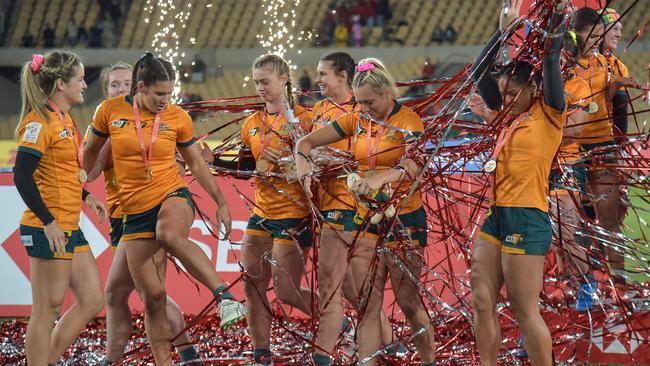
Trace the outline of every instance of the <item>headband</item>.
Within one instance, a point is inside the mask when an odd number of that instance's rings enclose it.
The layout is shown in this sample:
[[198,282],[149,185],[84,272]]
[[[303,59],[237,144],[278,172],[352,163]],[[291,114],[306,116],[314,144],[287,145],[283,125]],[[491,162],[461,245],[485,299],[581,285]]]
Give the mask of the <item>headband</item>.
[[574,46],[577,46],[578,42],[576,33],[572,30],[571,30],[567,32],[571,39]]
[[604,25],[608,25],[617,21],[620,17],[616,10],[615,10],[611,8],[607,8],[597,11],[602,14],[601,15],[601,20]]

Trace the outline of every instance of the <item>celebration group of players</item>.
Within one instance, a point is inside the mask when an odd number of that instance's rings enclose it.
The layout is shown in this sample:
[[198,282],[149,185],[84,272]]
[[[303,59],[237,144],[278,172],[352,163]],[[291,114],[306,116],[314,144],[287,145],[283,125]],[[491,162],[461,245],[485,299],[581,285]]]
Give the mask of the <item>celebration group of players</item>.
[[[370,57],[357,62],[344,52],[330,53],[319,59],[316,82],[324,99],[308,109],[296,103],[289,65],[280,55],[262,55],[252,64],[252,74],[263,108],[246,118],[241,127],[241,150],[235,160],[221,159],[204,143],[195,143],[191,117],[171,100],[177,73],[170,62],[146,52],[133,66],[121,61],[103,70],[101,80],[106,99],[97,109],[84,139],[69,114],[71,107],[84,103],[84,67],[79,57],[70,51],[52,51],[43,56],[34,54],[21,73],[22,105],[15,170],[15,184],[27,207],[20,223],[21,240],[30,258],[33,305],[25,342],[28,365],[56,364],[88,322],[107,305],[107,344],[102,366],[121,361],[132,329],[128,298],[135,289],[144,303],[146,332],[156,365],[172,364],[171,339],[183,361],[202,363],[192,340],[185,330],[182,312],[165,291],[167,252],[179,260],[192,276],[213,292],[218,302],[222,327],[227,328],[247,316],[255,364],[272,365],[271,325],[273,317],[267,294],[271,279],[279,300],[319,319],[312,362],[316,365],[333,365],[337,341],[348,320],[343,316],[343,297],[360,313],[356,329],[359,364],[375,365],[383,353],[400,353],[404,347],[394,340],[391,326],[382,309],[385,286],[390,275],[396,301],[408,322],[422,366],[435,364],[434,332],[429,313],[420,296],[423,253],[427,243],[427,215],[416,181],[427,160],[416,144],[425,128],[421,117],[399,102],[395,81],[381,61]],[[565,0],[556,2],[546,30],[546,48],[541,65],[521,60],[506,63],[493,74],[498,53],[519,13],[521,0],[503,6],[498,29],[474,63],[472,73],[480,97],[469,103],[474,113],[489,122],[506,119],[485,170],[494,173],[495,196],[474,248],[471,271],[475,334],[482,364],[495,366],[500,346],[497,299],[504,282],[531,364],[552,365],[551,336],[538,308],[545,259],[553,235],[548,206],[559,207],[566,227],[564,237],[571,254],[579,260],[583,281],[576,306],[587,310],[592,305],[595,286],[584,251],[573,239],[580,209],[574,198],[582,192],[605,198],[592,202],[600,225],[613,232],[619,232],[618,181],[607,169],[587,169],[580,156],[589,150],[616,145],[615,129],[625,133],[626,95],[621,88],[632,84],[624,65],[611,54],[622,29],[615,10],[578,9],[572,16],[570,30],[565,29]],[[228,205],[208,167],[257,173],[254,207],[242,241],[241,263],[246,273],[243,283],[246,307],[232,296],[203,251],[188,238],[196,210],[183,176],[187,168],[217,205],[215,227],[230,233],[232,223]],[[109,223],[114,258],[104,292],[94,258],[78,224],[83,201]],[[319,245],[317,295],[300,285],[306,267],[306,253],[317,236]],[[104,204],[84,189],[84,184],[103,174],[108,201]],[[71,288],[76,302],[54,325],[67,288]],[[622,270],[623,258],[608,252],[613,270]],[[397,206],[386,207],[388,196],[402,197]],[[312,234],[312,220],[318,219],[318,231]],[[551,169],[559,148],[560,164]]]

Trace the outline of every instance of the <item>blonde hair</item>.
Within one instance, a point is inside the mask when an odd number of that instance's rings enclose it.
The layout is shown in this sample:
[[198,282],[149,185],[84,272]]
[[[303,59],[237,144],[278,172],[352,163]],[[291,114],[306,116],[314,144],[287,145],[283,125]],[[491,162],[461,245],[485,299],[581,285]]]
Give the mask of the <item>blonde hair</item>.
[[294,108],[297,103],[296,99],[293,93],[293,81],[289,64],[281,56],[273,54],[267,54],[259,57],[254,61],[252,70],[268,68],[280,75],[287,75],[286,92],[286,96],[291,107]]
[[375,67],[366,71],[358,71],[356,72],[352,81],[352,88],[358,88],[364,86],[369,86],[376,90],[382,91],[388,89],[392,95],[393,98],[399,98],[399,93],[394,80],[383,63],[379,60],[375,58],[366,58],[359,61],[357,65],[371,64]]
[[[22,104],[20,116],[21,122],[31,111],[35,111],[39,116],[48,121],[48,115],[46,112],[45,104],[52,96],[56,90],[56,81],[60,79],[67,83],[75,76],[81,63],[81,59],[74,53],[67,51],[52,51],[44,55],[44,60],[38,69],[34,73],[31,68],[32,61],[25,63],[22,68],[21,75],[21,96]],[[16,136],[18,133],[19,124],[16,130]]]
[[118,70],[124,70],[129,71],[131,74],[134,68],[129,64],[123,61],[117,61],[117,62],[103,69],[100,74],[100,79],[101,83],[102,91],[105,97],[107,96],[107,92],[109,84],[109,77],[111,72]]

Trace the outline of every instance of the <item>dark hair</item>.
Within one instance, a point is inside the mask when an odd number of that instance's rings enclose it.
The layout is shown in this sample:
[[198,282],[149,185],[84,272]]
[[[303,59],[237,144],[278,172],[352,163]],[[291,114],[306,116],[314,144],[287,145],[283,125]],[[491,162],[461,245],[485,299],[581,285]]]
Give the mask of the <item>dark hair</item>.
[[539,85],[541,78],[540,72],[536,71],[533,65],[527,61],[520,60],[516,60],[503,65],[498,74],[499,77],[507,77],[509,81],[520,85],[525,86],[532,82],[536,82]]
[[[574,14],[571,21],[571,26],[574,31],[581,32],[590,31],[596,27],[600,22],[600,17],[598,12],[594,9],[588,7],[584,7],[577,10]],[[577,42],[577,48],[580,54],[582,54],[585,48],[586,44],[586,39],[584,39],[578,34],[576,38]]]
[[137,85],[141,80],[145,86],[149,86],[161,81],[174,81],[176,78],[175,70],[173,66],[170,62],[159,57],[155,57],[150,52],[146,52],[136,63],[133,68],[132,81],[131,95],[135,95],[137,91]]
[[594,9],[588,7],[584,7],[577,10],[574,14],[571,21],[571,25],[573,29],[582,32],[592,28],[599,23],[600,19],[598,12]]
[[336,74],[340,74],[344,71],[347,72],[347,76],[348,86],[352,86],[352,81],[354,77],[356,66],[354,59],[348,54],[344,52],[331,52],[321,57],[320,61],[326,61],[331,62],[331,67],[335,70]]

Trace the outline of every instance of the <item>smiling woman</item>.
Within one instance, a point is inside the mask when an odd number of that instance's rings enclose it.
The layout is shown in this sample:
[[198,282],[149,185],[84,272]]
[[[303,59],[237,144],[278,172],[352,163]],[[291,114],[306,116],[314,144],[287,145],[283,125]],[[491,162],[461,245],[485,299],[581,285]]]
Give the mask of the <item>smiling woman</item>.
[[[369,283],[373,284],[372,291],[358,302],[367,302],[365,313],[358,326],[359,358],[365,365],[374,365],[378,360],[377,351],[381,346],[381,312],[386,281],[389,272],[393,283],[405,277],[405,268],[418,279],[423,267],[422,256],[427,240],[426,213],[419,193],[414,194],[404,201],[396,214],[405,227],[404,231],[391,229],[385,222],[373,222],[371,217],[375,217],[379,210],[368,206],[366,197],[380,201],[378,192],[394,192],[394,196],[407,195],[419,170],[417,160],[406,156],[411,144],[422,132],[424,128],[422,119],[413,111],[396,101],[398,94],[392,77],[383,63],[374,57],[360,60],[350,86],[359,107],[356,111],[341,115],[334,121],[301,138],[295,147],[298,177],[307,195],[311,195],[312,178],[319,172],[312,172],[308,157],[314,149],[349,139],[353,140],[350,150],[359,165],[355,173],[348,176],[349,191],[354,198],[354,209],[350,222],[342,228],[354,232],[357,241],[350,263],[354,285],[361,291]],[[398,288],[393,288],[396,300],[408,320],[414,335],[414,341],[423,365],[435,365],[434,336],[424,304],[417,297],[417,283],[405,279]],[[375,259],[375,247],[378,241],[396,249],[377,258],[378,268],[373,277],[368,275]],[[326,355],[315,353],[314,360],[315,365],[328,365],[333,361]],[[392,253],[404,258],[404,266],[398,266]],[[359,177],[353,183],[352,176]],[[332,245],[330,241],[322,246]],[[409,238],[402,234],[407,231]],[[347,257],[344,252],[340,257]]]
[[96,163],[100,150],[110,136],[115,175],[120,185],[120,203],[123,214],[123,232],[119,246],[124,246],[127,262],[134,284],[144,303],[146,318],[145,327],[157,365],[171,365],[171,329],[165,306],[167,302],[165,283],[166,251],[175,256],[194,277],[211,290],[220,304],[222,328],[243,318],[246,312],[242,304],[234,300],[203,251],[193,242],[188,239],[190,227],[194,218],[194,205],[187,186],[178,173],[174,157],[178,149],[199,183],[218,205],[214,231],[218,234],[223,223],[227,239],[231,228],[230,212],[223,196],[212,177],[196,146],[191,119],[185,111],[170,102],[175,80],[175,72],[170,62],[147,53],[134,65],[131,94],[104,101],[97,110],[85,150],[85,166],[91,169]]
[[[77,128],[69,113],[71,107],[84,102],[83,92],[86,88],[84,77],[84,68],[78,56],[69,52],[54,51],[44,55],[33,54],[31,61],[23,66],[21,81],[22,101],[21,121],[17,130],[19,145],[17,150],[14,180],[16,187],[27,207],[20,222],[21,241],[30,257],[30,265],[33,305],[25,342],[28,365],[55,364],[82,329],[103,307],[103,296],[98,269],[89,245],[79,227],[79,220],[82,200],[99,213],[100,223],[106,215],[106,208],[82,188],[87,176],[81,165],[80,137]],[[68,286],[73,291],[76,301],[73,307],[68,310],[52,330]]]

